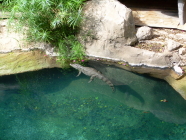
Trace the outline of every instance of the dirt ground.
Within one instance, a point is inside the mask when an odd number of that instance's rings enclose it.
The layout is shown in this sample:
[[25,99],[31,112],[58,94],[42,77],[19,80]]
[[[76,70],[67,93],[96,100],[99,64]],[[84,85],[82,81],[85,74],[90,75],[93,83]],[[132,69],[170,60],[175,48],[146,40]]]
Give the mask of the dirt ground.
[[144,40],[137,43],[134,47],[135,47],[151,51],[156,52],[163,53],[165,49],[165,47],[167,44],[167,40],[170,39],[171,39],[177,42],[181,43],[180,49],[181,47],[185,47],[186,49],[186,31],[184,31],[176,29],[157,28],[152,28],[153,32],[153,39],[149,40]]

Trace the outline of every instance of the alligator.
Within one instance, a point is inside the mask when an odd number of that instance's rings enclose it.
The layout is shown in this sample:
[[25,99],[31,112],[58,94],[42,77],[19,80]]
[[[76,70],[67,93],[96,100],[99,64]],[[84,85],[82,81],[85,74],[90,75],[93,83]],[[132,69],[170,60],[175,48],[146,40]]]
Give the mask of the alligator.
[[105,82],[112,88],[113,92],[115,91],[114,86],[110,80],[106,78],[103,74],[95,69],[94,68],[81,66],[80,64],[71,64],[69,65],[76,69],[80,71],[79,72],[77,76],[78,77],[81,73],[81,72],[88,76],[91,76],[89,82],[87,83],[90,83],[95,77]]

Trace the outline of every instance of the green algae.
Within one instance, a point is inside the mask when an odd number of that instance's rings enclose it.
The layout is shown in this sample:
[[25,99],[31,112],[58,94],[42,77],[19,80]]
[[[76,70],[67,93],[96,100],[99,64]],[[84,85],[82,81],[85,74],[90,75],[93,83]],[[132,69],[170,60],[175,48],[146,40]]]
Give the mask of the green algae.
[[56,59],[55,57],[51,58],[50,56],[45,55],[44,51],[36,50],[35,51],[23,52],[12,52],[4,54],[0,54],[0,76],[3,75],[7,75],[12,74],[21,73],[29,71],[39,70],[40,69],[47,68],[60,67],[59,64],[56,63]]

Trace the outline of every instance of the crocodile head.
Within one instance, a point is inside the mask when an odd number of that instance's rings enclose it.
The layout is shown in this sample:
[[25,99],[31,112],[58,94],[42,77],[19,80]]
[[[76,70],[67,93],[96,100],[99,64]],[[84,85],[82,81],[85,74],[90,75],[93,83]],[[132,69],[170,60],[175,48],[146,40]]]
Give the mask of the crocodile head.
[[82,66],[78,64],[71,64],[69,65],[76,69],[80,68]]

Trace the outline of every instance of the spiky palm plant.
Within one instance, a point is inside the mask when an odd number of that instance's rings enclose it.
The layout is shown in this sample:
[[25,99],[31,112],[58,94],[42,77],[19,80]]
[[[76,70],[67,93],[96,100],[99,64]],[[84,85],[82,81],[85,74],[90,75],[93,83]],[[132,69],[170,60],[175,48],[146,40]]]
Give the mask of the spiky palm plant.
[[[75,39],[78,31],[83,17],[82,14],[82,5],[85,0],[4,0],[3,3],[11,12],[10,22],[11,21],[18,21],[19,26],[16,27],[21,27],[18,29],[24,30],[22,29],[23,27],[27,27],[29,28],[23,31],[26,32],[27,38],[29,41],[46,42],[54,44],[56,46],[60,47],[61,42],[71,40],[71,39],[73,35]],[[81,56],[84,55],[84,51],[81,51],[83,46],[79,47],[80,43],[77,43],[77,42],[76,38],[74,44],[71,43],[71,46],[68,46],[69,51],[64,52],[70,54],[64,56],[66,56],[72,55],[73,59],[81,59],[77,56]],[[80,55],[74,55],[73,52],[74,52],[72,46],[76,46],[77,44],[79,49],[78,53],[80,53]],[[65,53],[61,53],[62,56]],[[72,59],[68,57],[67,59]]]

